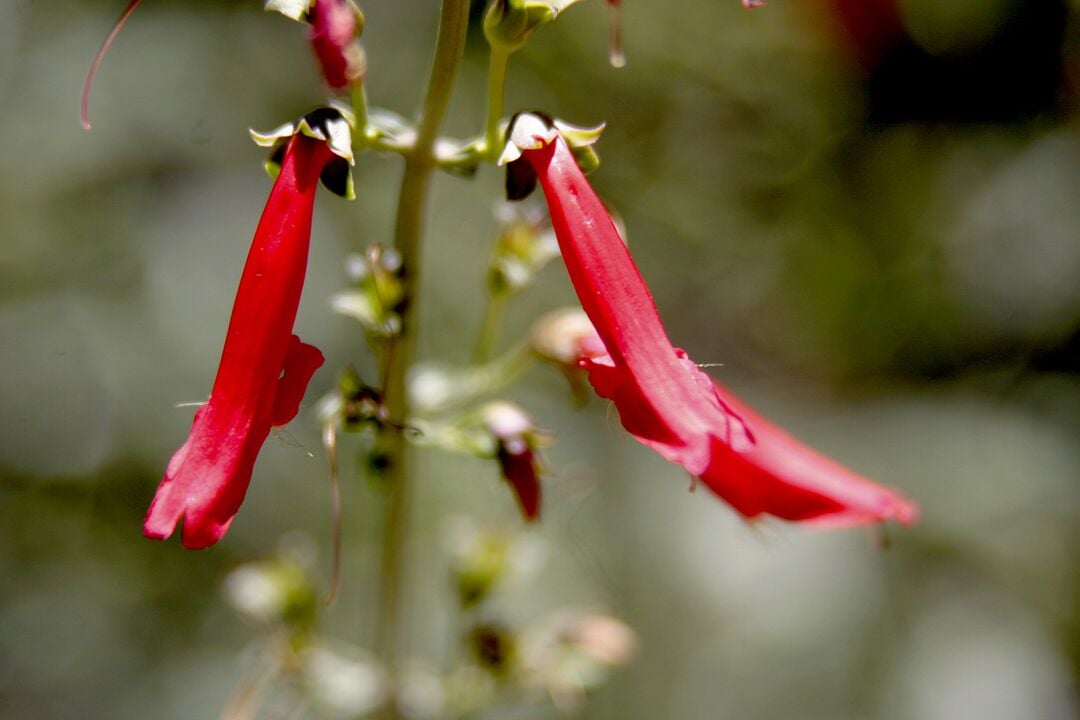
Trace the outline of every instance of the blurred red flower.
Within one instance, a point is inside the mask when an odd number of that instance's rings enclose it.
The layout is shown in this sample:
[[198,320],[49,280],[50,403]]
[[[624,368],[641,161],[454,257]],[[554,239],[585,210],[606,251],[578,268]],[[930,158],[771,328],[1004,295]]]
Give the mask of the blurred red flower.
[[356,8],[350,0],[314,0],[309,15],[309,40],[322,69],[327,84],[336,91],[345,89],[364,72],[364,55],[357,41],[359,26],[359,16]]

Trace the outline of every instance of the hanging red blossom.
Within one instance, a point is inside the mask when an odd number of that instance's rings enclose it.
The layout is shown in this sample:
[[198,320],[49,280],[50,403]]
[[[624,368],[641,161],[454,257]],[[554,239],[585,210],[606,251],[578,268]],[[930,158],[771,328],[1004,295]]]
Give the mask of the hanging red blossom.
[[314,0],[309,13],[309,38],[314,52],[320,64],[327,84],[334,90],[343,90],[363,75],[365,68],[364,54],[357,40],[360,30],[360,14],[351,0]]
[[208,402],[196,412],[189,438],[172,457],[144,522],[145,536],[164,540],[183,520],[182,541],[186,548],[204,548],[213,545],[225,534],[246,493],[257,456],[272,427],[286,424],[296,415],[310,378],[323,363],[321,351],[300,341],[292,332],[306,272],[314,199],[318,181],[341,157],[305,122],[300,126],[308,132],[294,134],[284,148],[279,172],[258,225],[241,278],[217,375]]
[[605,349],[581,361],[597,394],[614,402],[624,427],[636,438],[672,462],[678,463],[747,518],[768,514],[787,520],[842,526],[895,519],[906,524],[917,520],[917,506],[895,491],[881,487],[808,448],[750,409],[708,376],[668,339],[649,291],[607,211],[590,186],[564,138],[535,114],[517,117],[504,159],[527,163],[541,184],[571,282]]
[[540,516],[541,490],[536,449],[540,437],[532,421],[518,406],[505,402],[491,402],[483,410],[484,423],[496,442],[496,456],[502,475],[512,489],[523,517],[528,522],[535,521]]

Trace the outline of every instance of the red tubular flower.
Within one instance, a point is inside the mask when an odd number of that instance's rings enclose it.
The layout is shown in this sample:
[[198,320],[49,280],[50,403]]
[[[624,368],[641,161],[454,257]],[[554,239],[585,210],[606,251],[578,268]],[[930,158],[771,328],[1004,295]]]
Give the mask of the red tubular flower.
[[483,410],[484,421],[496,442],[496,457],[502,474],[512,490],[525,520],[530,523],[540,517],[541,489],[536,451],[538,436],[532,421],[518,406],[505,402],[491,402]]
[[363,75],[364,67],[363,53],[356,41],[359,28],[359,17],[356,7],[348,0],[314,0],[309,15],[310,26],[309,37],[312,47],[321,67],[327,84],[334,90],[344,90],[355,80]]
[[189,437],[172,458],[145,519],[144,535],[157,539],[168,538],[183,519],[182,543],[187,548],[206,548],[216,543],[226,532],[245,495],[258,454],[272,427],[288,423],[296,414],[310,378],[324,360],[319,350],[300,341],[292,332],[305,277],[315,194],[321,172],[337,157],[325,141],[297,133],[287,143],[277,178],[264,209],[242,274],[216,379],[208,402],[197,411]]
[[581,361],[596,392],[616,404],[623,426],[642,443],[683,467],[749,519],[767,513],[786,520],[841,526],[894,519],[906,524],[917,520],[917,506],[896,492],[877,485],[803,445],[741,403],[729,391],[713,381],[669,341],[649,291],[611,219],[584,176],[562,136],[535,115],[520,115],[514,126],[506,159],[519,157],[530,165],[542,186],[567,269],[580,301],[607,351]]

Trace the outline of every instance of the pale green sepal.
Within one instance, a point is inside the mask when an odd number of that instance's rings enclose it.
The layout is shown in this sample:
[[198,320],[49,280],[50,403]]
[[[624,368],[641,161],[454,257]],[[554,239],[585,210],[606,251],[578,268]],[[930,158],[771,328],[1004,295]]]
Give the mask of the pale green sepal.
[[299,23],[303,23],[307,22],[308,16],[308,11],[311,10],[311,0],[267,0],[266,4],[264,8],[267,12],[280,13],[286,17]]
[[279,174],[280,174],[281,166],[276,154],[267,158],[263,165],[265,171],[272,180],[276,180]]
[[529,113],[522,113],[516,117],[508,135],[508,141],[498,161],[498,165],[501,166],[519,159],[523,150],[538,149],[550,144],[556,137],[559,132],[554,128],[549,126],[542,117]]
[[480,161],[480,155],[477,150],[477,146],[475,142],[464,141],[445,138],[441,138],[436,143],[434,151],[438,166],[443,170],[462,177],[471,177],[476,174]]
[[368,115],[367,139],[377,148],[382,144],[403,148],[411,147],[415,141],[416,129],[404,118],[392,111],[381,108],[371,108]]
[[600,164],[600,159],[597,153],[590,145],[571,147],[572,154],[576,162],[586,176],[596,170]]
[[264,134],[249,128],[249,133],[255,143],[262,147],[271,147],[271,153],[264,166],[271,178],[277,179],[283,152],[289,138],[298,133],[325,142],[331,151],[342,160],[329,163],[323,171],[321,179],[327,189],[348,200],[355,199],[355,189],[350,168],[356,163],[352,150],[351,132],[356,118],[349,108],[336,102],[327,107],[319,108],[294,122],[285,124]]
[[249,129],[249,133],[254,142],[261,147],[273,147],[281,141],[290,137],[295,133],[295,122],[291,122],[282,125],[266,133],[262,133],[253,129]]
[[267,11],[273,11],[278,12],[295,21],[304,22],[312,4],[310,0],[266,0],[264,8]]
[[600,160],[592,146],[598,141],[606,126],[606,122],[592,127],[575,126],[557,119],[552,122],[556,129],[562,136],[571,150],[576,162],[586,175],[599,168]]
[[396,335],[397,329],[396,325],[390,324],[383,318],[384,313],[379,303],[362,289],[342,291],[330,299],[330,308],[340,315],[344,315],[363,325],[366,329],[382,336],[388,336]]
[[541,25],[553,21],[557,15],[557,12],[550,3],[540,0],[525,3],[526,33],[530,33]]
[[592,127],[578,126],[567,123],[556,118],[553,122],[555,127],[571,147],[577,147],[590,146],[596,143],[607,126],[605,122]]
[[345,106],[337,102],[332,102],[329,107],[340,114],[340,118],[334,119],[320,118],[320,125],[312,125],[310,119],[312,114],[307,115],[300,119],[297,124],[296,131],[313,138],[325,141],[333,153],[346,160],[350,166],[356,165],[352,149],[351,131],[355,124],[355,115]]

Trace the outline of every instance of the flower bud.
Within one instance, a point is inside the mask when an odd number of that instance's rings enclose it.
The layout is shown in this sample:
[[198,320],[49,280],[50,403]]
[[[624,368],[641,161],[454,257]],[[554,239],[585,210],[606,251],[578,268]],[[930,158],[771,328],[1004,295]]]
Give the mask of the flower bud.
[[600,614],[584,614],[569,618],[561,634],[561,640],[592,660],[608,667],[614,667],[626,664],[634,655],[637,645],[637,638],[633,630],[617,618]]
[[542,25],[554,20],[560,12],[580,0],[493,0],[484,18],[484,34],[492,47],[508,53],[520,49],[525,43],[532,32]]
[[485,600],[494,586],[502,579],[507,569],[507,560],[510,544],[509,538],[500,534],[480,532],[474,528],[469,528],[470,532],[458,532],[454,538],[455,542],[451,550],[451,571],[462,608],[470,608]]
[[345,369],[339,381],[340,406],[339,406],[340,416],[344,429],[352,431],[360,429],[369,423],[380,424],[386,420],[386,410],[381,392],[363,382],[356,370],[350,366]]
[[315,706],[331,717],[361,717],[373,712],[385,702],[389,687],[386,674],[381,666],[364,651],[348,646],[329,646],[322,644],[306,649],[300,656],[299,661],[300,676],[305,694]]
[[531,349],[538,357],[555,365],[565,376],[575,400],[581,405],[588,399],[589,392],[581,362],[586,359],[605,355],[604,347],[591,322],[580,308],[569,307],[548,312],[534,323],[530,336]]
[[513,490],[524,518],[529,522],[539,518],[541,493],[537,459],[534,451],[541,443],[541,435],[527,414],[517,406],[506,402],[491,402],[482,409],[484,423],[496,442],[496,455],[502,474]]
[[543,541],[533,534],[505,532],[481,528],[464,518],[456,518],[446,527],[445,544],[448,549],[450,573],[463,608],[475,607],[488,599],[497,588],[508,589],[527,582],[540,570],[546,560],[547,548]]
[[466,639],[469,647],[479,665],[494,675],[502,677],[510,674],[515,666],[518,654],[517,639],[510,629],[498,623],[480,623],[471,629]]
[[346,262],[346,271],[354,287],[333,296],[331,306],[334,311],[358,321],[373,338],[390,338],[401,332],[401,306],[405,298],[401,256],[395,249],[388,249],[376,244],[369,247],[364,254],[351,255]]
[[542,685],[559,709],[566,714],[573,714],[581,707],[585,691],[600,685],[608,679],[611,669],[627,663],[633,657],[637,643],[636,635],[629,627],[614,617],[592,613],[564,612],[550,618],[528,633],[521,653],[523,666],[530,681]]
[[294,630],[302,631],[309,628],[314,619],[317,604],[315,589],[304,567],[292,559],[280,557],[273,559],[245,564],[232,571],[225,579],[223,590],[227,602],[242,616],[254,622],[265,624],[284,624]]
[[500,205],[499,215],[503,221],[490,263],[488,275],[489,289],[493,295],[512,294],[531,285],[537,273],[559,254],[557,241],[544,212],[536,206],[507,204]]
[[528,35],[531,31],[528,27],[528,17],[523,0],[495,0],[490,6],[484,17],[483,27],[485,36],[490,44],[494,47],[501,47],[511,51],[518,49],[523,45]]
[[266,0],[265,10],[278,12],[291,19],[309,24],[309,40],[328,86],[337,92],[346,89],[355,81],[362,78],[366,70],[366,56],[358,40],[364,29],[364,16],[352,0]]
[[591,322],[583,311],[576,307],[566,307],[549,312],[536,321],[533,326],[530,338],[534,352],[543,359],[565,368],[577,368],[581,359],[595,356],[603,352],[603,345]]

